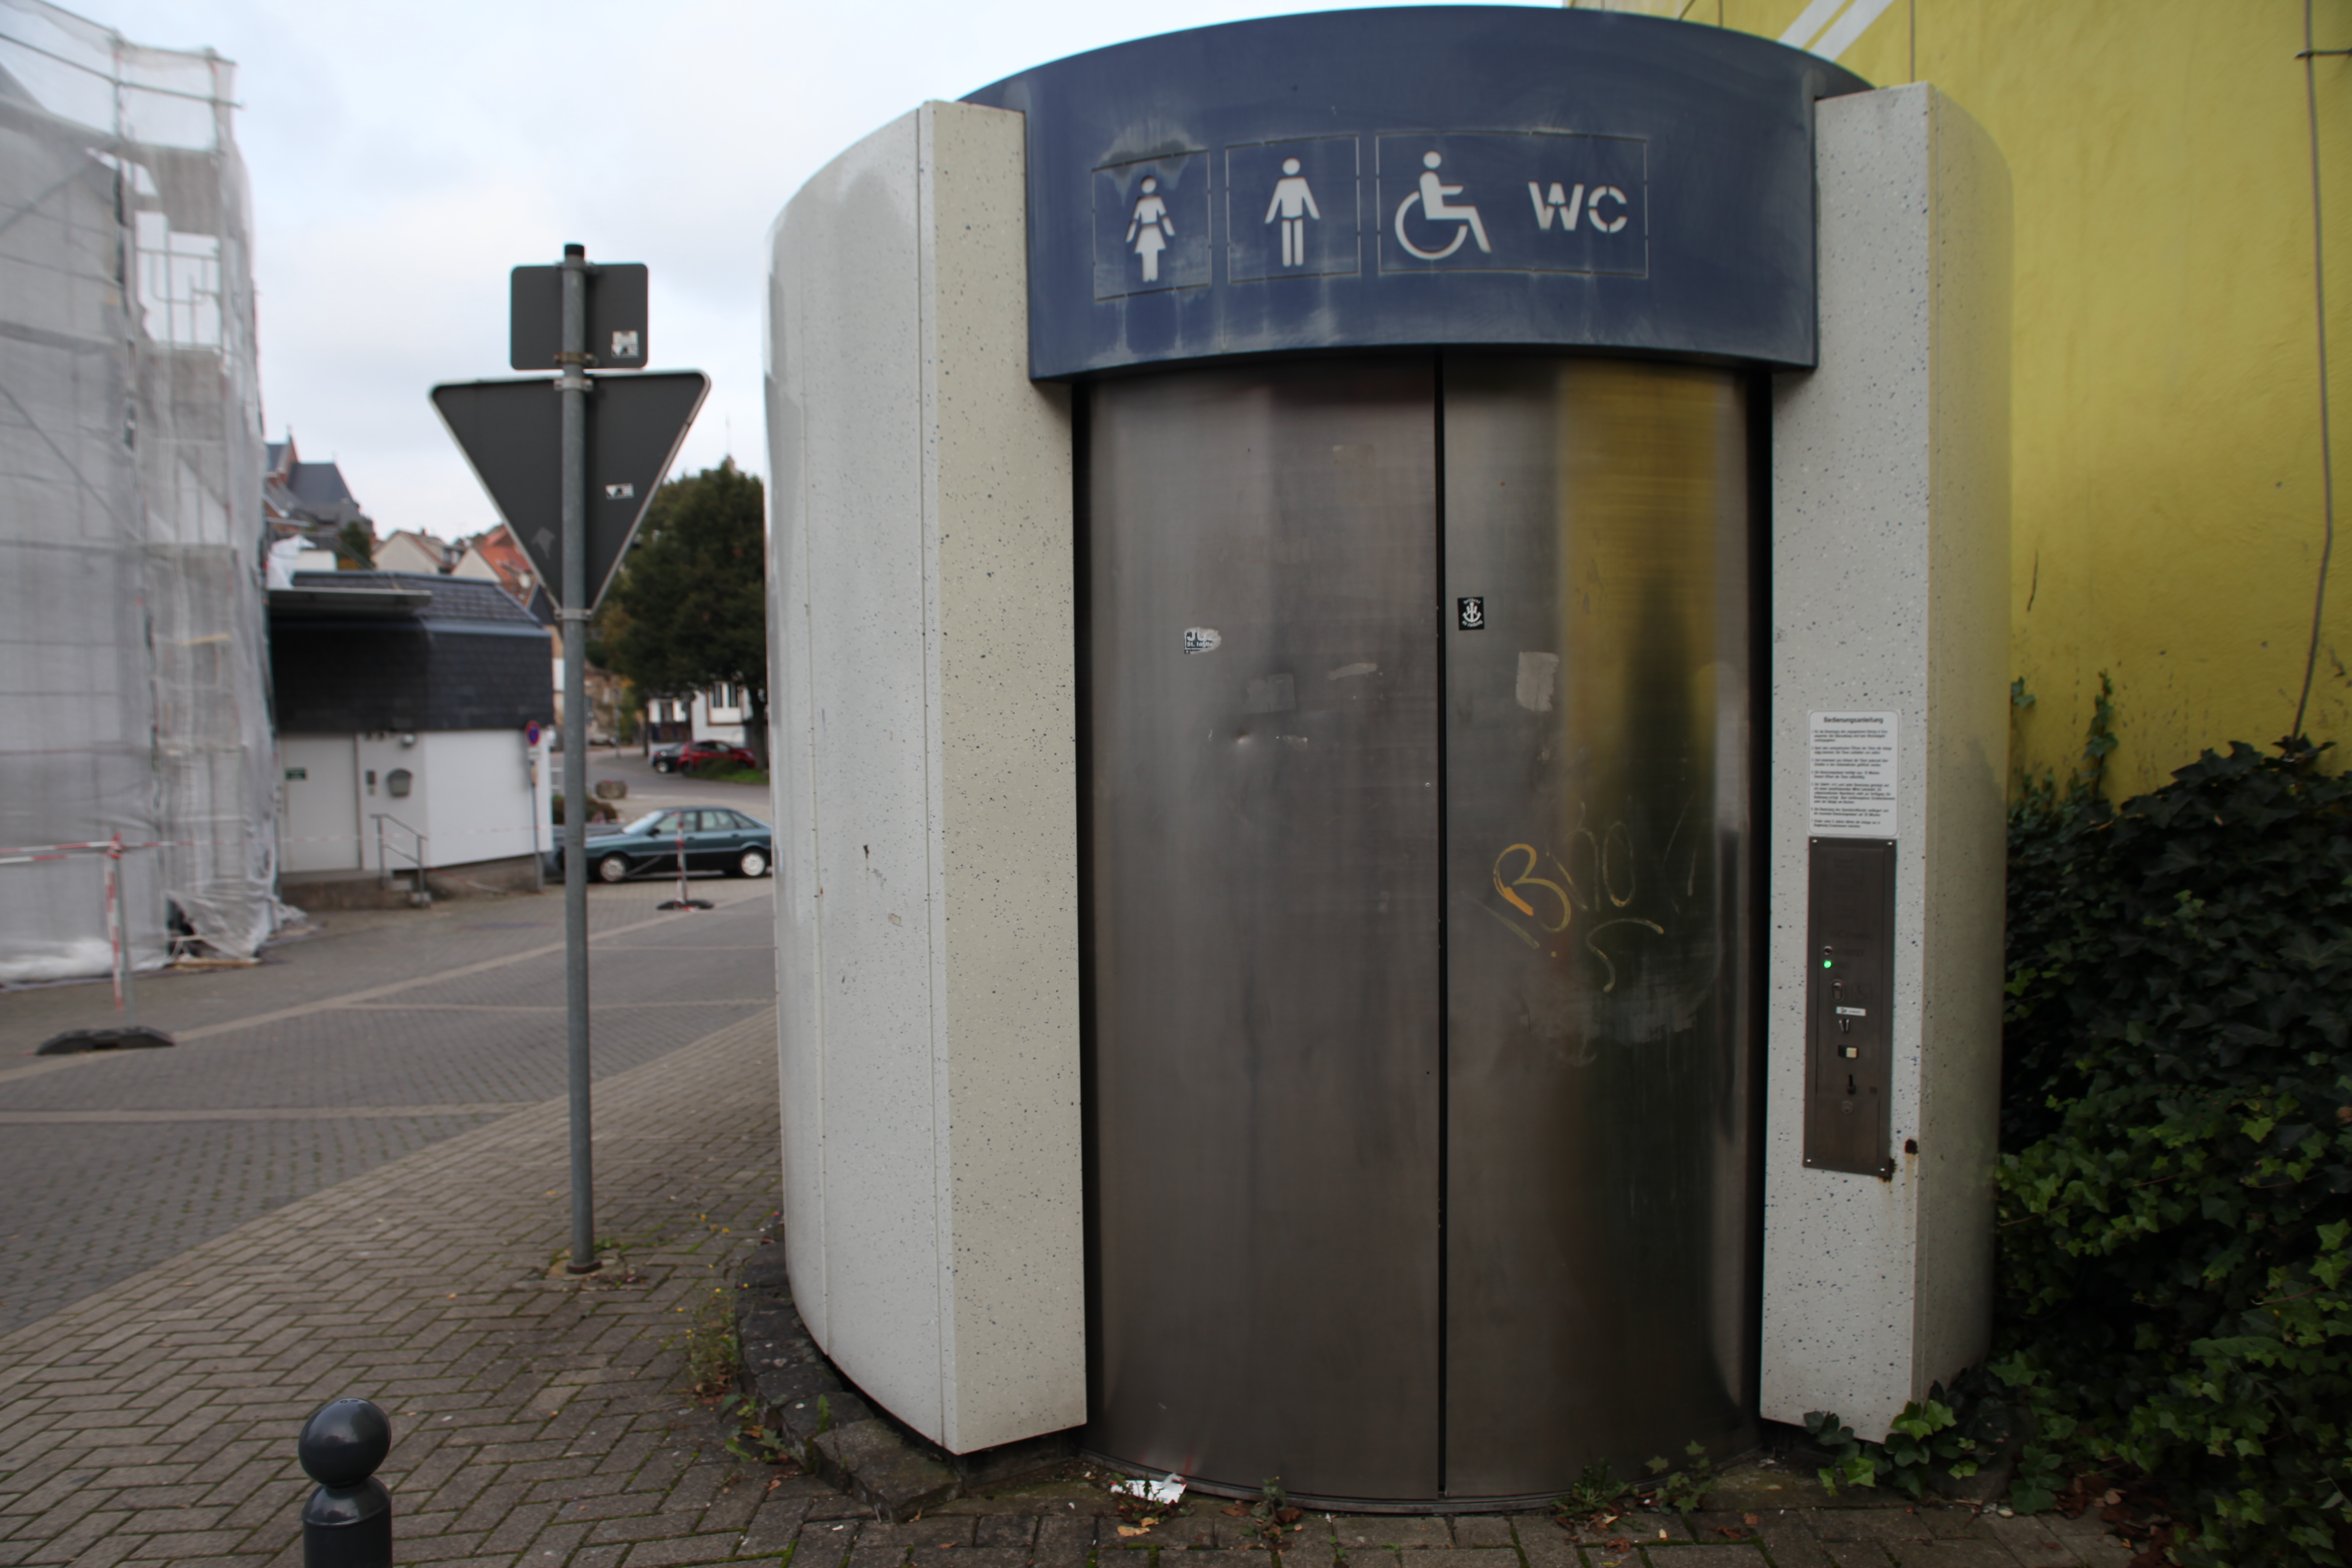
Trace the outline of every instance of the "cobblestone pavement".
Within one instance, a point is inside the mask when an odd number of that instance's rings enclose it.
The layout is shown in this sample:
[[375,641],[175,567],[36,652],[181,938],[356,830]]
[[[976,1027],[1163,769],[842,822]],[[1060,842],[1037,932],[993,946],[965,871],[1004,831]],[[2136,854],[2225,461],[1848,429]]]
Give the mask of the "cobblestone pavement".
[[[582,1282],[548,1275],[564,1228],[564,1119],[560,1100],[506,1116],[283,1206],[0,1339],[0,1565],[167,1562],[231,1568],[289,1568],[299,1560],[295,1431],[319,1401],[350,1394],[373,1398],[393,1415],[396,1445],[382,1474],[395,1495],[396,1561],[488,1563],[509,1568],[660,1568],[749,1559],[834,1568],[1276,1568],[1270,1552],[1213,1499],[1130,1537],[1100,1487],[1076,1477],[948,1506],[913,1524],[883,1524],[819,1482],[729,1457],[709,1412],[684,1395],[683,1326],[711,1291],[730,1289],[741,1252],[774,1211],[776,1110],[772,1012],[762,1011],[603,1083],[598,1107],[600,1228],[621,1239],[631,1271]],[[1283,1539],[1278,1568],[2117,1568],[2125,1554],[2090,1524],[1983,1519],[1968,1510],[1796,1507],[1805,1485],[1748,1472],[1713,1513],[1627,1517],[1607,1530],[1571,1536],[1545,1517],[1308,1517]]]
[[[328,914],[317,935],[278,946],[260,968],[153,976],[137,984],[141,1018],[178,1034],[176,1049],[38,1058],[29,1054],[49,1035],[111,1017],[110,991],[101,984],[0,992],[0,1331],[27,1323],[279,1206],[562,1093],[565,1068],[561,895],[553,892],[441,903],[429,910]],[[657,912],[667,884],[591,888],[593,1052],[599,1077],[628,1070],[773,1005],[771,883],[699,879],[696,889],[721,907],[688,916]]]
[[[1129,1535],[1101,1485],[1077,1475],[948,1506],[911,1524],[886,1524],[820,1482],[730,1457],[710,1412],[683,1394],[685,1324],[734,1278],[741,1251],[775,1211],[777,1121],[765,885],[702,883],[725,907],[706,916],[656,916],[660,889],[597,889],[599,1232],[626,1262],[584,1282],[550,1272],[567,1229],[559,934],[551,897],[345,916],[267,969],[151,982],[142,1008],[189,1042],[175,1051],[38,1062],[17,1054],[89,1009],[91,987],[0,994],[0,1186],[10,1214],[0,1289],[55,1305],[0,1337],[0,1564],[163,1563],[289,1568],[299,1560],[294,1433],[318,1402],[347,1394],[373,1397],[394,1416],[397,1561],[552,1568],[648,1568],[755,1560],[814,1568],[1275,1568],[1274,1556],[1221,1501],[1198,1498],[1143,1535]],[[1546,1516],[1308,1517],[1281,1540],[1278,1568],[2114,1568],[2129,1555],[2091,1521],[2000,1520],[1960,1509],[1832,1506],[1802,1480],[1753,1469],[1732,1474],[1706,1512],[1628,1517],[1603,1530],[1570,1534]],[[78,1258],[27,1215],[52,1203],[118,1223],[110,1254]]]
[[[1278,1568],[1223,1503],[1200,1497],[1144,1535],[1127,1535],[1108,1495],[1079,1476],[954,1503],[915,1523],[881,1523],[822,1483],[729,1458],[709,1411],[681,1394],[690,1309],[733,1282],[742,1249],[775,1212],[774,1012],[762,1011],[604,1082],[596,1098],[600,1232],[616,1239],[629,1270],[578,1282],[550,1271],[564,1230],[564,1111],[559,1100],[516,1112],[305,1196],[0,1339],[0,1563],[200,1563],[226,1568],[291,1568],[299,1557],[297,1510],[309,1488],[294,1464],[294,1433],[321,1399],[360,1394],[391,1410],[396,1440],[383,1476],[394,1489],[399,1563],[463,1561],[517,1568],[654,1568],[759,1560],[817,1568]],[[2020,1521],[1930,1507],[1816,1507],[1818,1490],[1792,1479],[1737,1470],[1711,1512],[1631,1516],[1574,1536],[1543,1516],[1310,1516],[1282,1540],[1279,1568],[2122,1568],[2126,1552],[2089,1521]]]
[[348,1394],[373,1398],[393,1415],[398,1438],[383,1477],[396,1490],[401,1561],[615,1562],[633,1542],[667,1540],[685,1527],[747,1533],[767,1496],[699,1453],[686,1429],[707,1432],[709,1417],[677,1394],[683,1310],[725,1274],[738,1241],[774,1210],[776,1113],[772,1010],[763,1010],[599,1086],[599,1230],[625,1253],[633,1276],[547,1279],[566,1228],[564,1107],[560,1099],[473,1129],[283,1206],[0,1339],[0,1563],[298,1560],[297,1506],[308,1489],[293,1462],[293,1434],[318,1402]]

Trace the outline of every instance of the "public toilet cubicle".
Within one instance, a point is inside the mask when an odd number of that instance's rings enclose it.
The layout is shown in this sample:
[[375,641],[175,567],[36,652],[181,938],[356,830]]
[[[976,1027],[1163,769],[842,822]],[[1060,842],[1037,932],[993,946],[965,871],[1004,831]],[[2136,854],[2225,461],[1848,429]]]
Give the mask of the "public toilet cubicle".
[[877,1404],[956,1453],[1076,1428],[1091,1454],[1203,1487],[1362,1507],[1493,1506],[1562,1491],[1588,1461],[1752,1447],[1762,1422],[1832,1409],[1866,1433],[1987,1349],[2000,984],[2007,608],[2007,174],[1989,140],[1929,85],[1878,89],[1806,53],[1719,29],[1596,11],[1463,6],[1309,14],[1167,35],[1061,60],[910,113],[850,146],[797,195],[773,228],[768,328],[784,1211],[793,1290],[816,1342]]

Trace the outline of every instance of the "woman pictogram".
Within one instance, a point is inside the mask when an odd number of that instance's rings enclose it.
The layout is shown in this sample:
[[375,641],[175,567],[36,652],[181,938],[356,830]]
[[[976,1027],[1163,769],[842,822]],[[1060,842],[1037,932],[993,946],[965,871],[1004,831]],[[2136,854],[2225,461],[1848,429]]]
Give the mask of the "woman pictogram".
[[1146,176],[1140,184],[1141,196],[1137,202],[1126,238],[1142,260],[1142,281],[1157,282],[1160,253],[1175,237],[1165,201],[1156,194],[1159,184],[1154,176]]

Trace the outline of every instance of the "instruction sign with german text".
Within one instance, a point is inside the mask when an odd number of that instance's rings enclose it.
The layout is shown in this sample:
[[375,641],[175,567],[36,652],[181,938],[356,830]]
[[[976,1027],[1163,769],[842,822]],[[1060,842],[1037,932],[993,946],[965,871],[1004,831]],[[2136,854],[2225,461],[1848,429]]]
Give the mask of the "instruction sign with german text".
[[1809,832],[1817,837],[1897,837],[1898,715],[1895,712],[1813,712],[1810,714],[1809,755],[1810,767]]

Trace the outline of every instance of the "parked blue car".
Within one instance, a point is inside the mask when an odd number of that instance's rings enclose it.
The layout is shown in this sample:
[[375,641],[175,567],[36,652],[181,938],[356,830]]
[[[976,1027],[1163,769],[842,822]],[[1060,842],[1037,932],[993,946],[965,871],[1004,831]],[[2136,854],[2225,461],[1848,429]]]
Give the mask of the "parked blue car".
[[[719,870],[730,875],[754,878],[767,875],[772,861],[772,834],[769,826],[729,807],[664,808],[648,814],[614,831],[590,826],[586,851],[590,871],[599,880],[614,884],[642,873],[676,875],[682,848],[688,870]],[[557,845],[552,860],[559,875],[562,866],[562,847]]]

